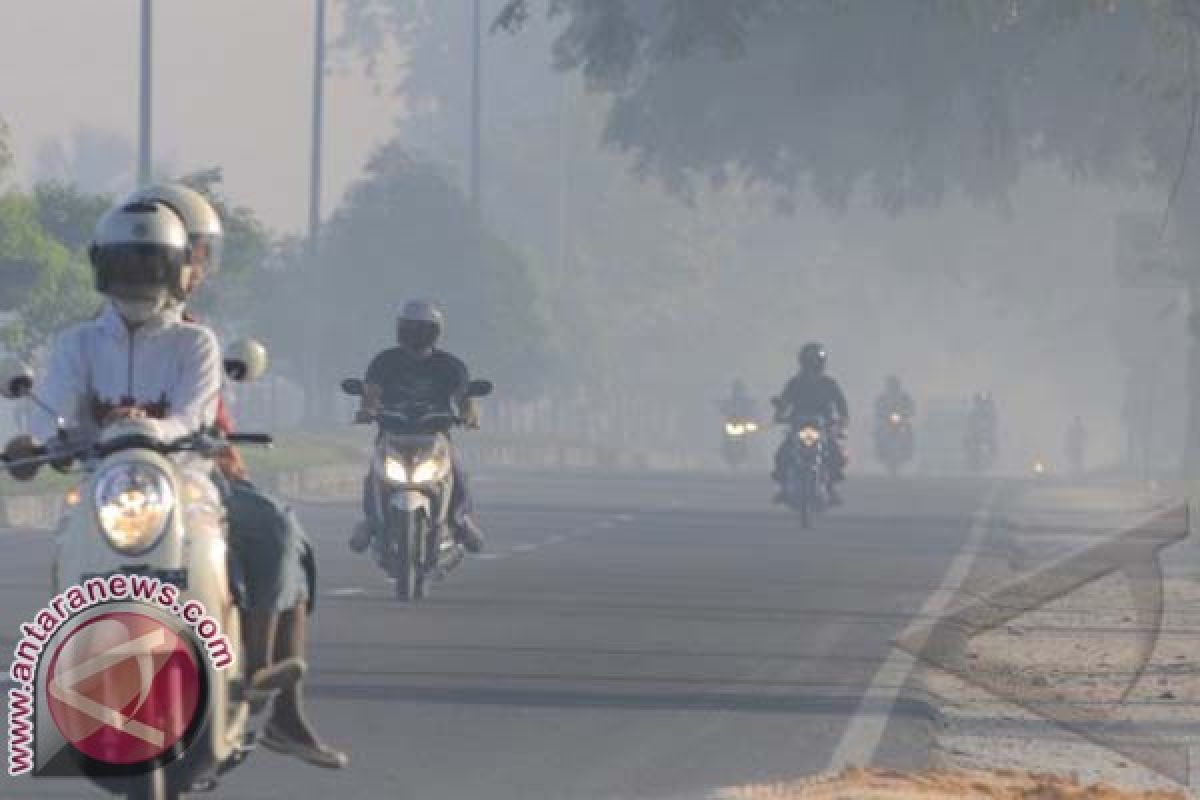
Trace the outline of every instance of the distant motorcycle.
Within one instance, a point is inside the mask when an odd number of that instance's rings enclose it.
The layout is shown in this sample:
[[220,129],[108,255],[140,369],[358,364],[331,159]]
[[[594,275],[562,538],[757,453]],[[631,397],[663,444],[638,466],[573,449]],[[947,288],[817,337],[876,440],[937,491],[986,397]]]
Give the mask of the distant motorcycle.
[[[449,501],[453,491],[452,446],[448,433],[463,422],[455,412],[423,402],[408,402],[358,416],[355,422],[379,426],[369,480],[374,481],[375,518],[384,522],[371,541],[372,554],[380,567],[394,580],[396,599],[406,602],[424,598],[429,581],[441,579],[462,562],[465,554],[449,525]],[[467,397],[484,397],[492,392],[492,384],[487,381],[471,381]],[[364,386],[361,380],[346,379],[341,385],[345,394],[362,397]]]
[[827,491],[830,478],[827,461],[831,435],[828,424],[816,416],[797,419],[790,427],[784,458],[783,483],[784,500],[788,506],[799,513],[802,528],[811,528],[813,514],[826,510],[829,506]]
[[758,432],[759,426],[756,421],[744,418],[733,417],[726,419],[724,426],[724,433],[722,445],[722,455],[727,465],[731,468],[736,469],[743,466],[748,462],[750,455],[750,441]]
[[969,431],[964,444],[967,468],[971,473],[978,474],[988,471],[993,466],[997,453],[995,437],[981,431]]
[[901,467],[912,459],[915,447],[912,420],[909,415],[893,410],[877,420],[874,436],[877,457],[891,475],[895,476],[900,471]]

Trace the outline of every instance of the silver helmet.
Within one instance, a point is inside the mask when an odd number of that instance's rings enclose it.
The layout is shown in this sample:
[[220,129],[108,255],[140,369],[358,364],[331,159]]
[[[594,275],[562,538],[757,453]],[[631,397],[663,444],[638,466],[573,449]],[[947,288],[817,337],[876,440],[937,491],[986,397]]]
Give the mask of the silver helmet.
[[127,198],[126,202],[143,201],[156,202],[168,206],[181,218],[187,231],[192,252],[191,267],[195,274],[188,276],[184,286],[185,290],[207,277],[220,271],[224,238],[223,228],[219,215],[211,203],[198,191],[179,183],[161,183],[138,189]]
[[102,216],[97,225],[89,253],[97,290],[111,297],[121,313],[131,322],[143,322],[168,304],[171,295],[181,291],[190,254],[187,231],[180,217],[165,205],[146,202],[132,202],[113,208]]
[[431,350],[437,343],[444,331],[445,321],[443,312],[432,302],[425,300],[410,300],[403,305],[397,314],[396,333],[398,344],[414,352],[423,352]]

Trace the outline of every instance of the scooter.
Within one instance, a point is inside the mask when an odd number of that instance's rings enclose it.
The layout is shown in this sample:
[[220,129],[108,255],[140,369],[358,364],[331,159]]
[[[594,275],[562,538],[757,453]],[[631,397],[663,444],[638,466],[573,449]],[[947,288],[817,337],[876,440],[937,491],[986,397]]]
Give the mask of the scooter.
[[[359,424],[376,424],[378,428],[369,479],[374,518],[382,523],[371,538],[371,552],[379,567],[393,579],[396,599],[404,603],[425,598],[430,582],[441,580],[464,560],[464,548],[456,541],[449,519],[449,501],[455,488],[450,431],[463,423],[457,413],[422,402],[409,402],[371,412],[360,412],[355,421]],[[487,381],[471,381],[466,397],[477,398],[489,395],[494,387]],[[348,378],[340,384],[346,395],[361,397],[365,389],[362,381]]]
[[726,463],[730,468],[735,469],[745,465],[749,459],[751,438],[757,434],[759,426],[755,420],[735,417],[726,420],[724,426],[724,435],[722,445],[722,455]]
[[874,437],[876,454],[878,458],[892,476],[897,475],[904,464],[912,459],[914,452],[914,435],[912,421],[909,416],[898,411],[892,411],[877,420]]
[[[78,749],[71,753],[73,767],[103,789],[131,800],[177,800],[190,792],[212,790],[221,776],[244,762],[254,749],[259,712],[266,707],[272,694],[248,690],[242,676],[240,622],[227,557],[225,513],[217,490],[210,478],[212,456],[231,443],[269,445],[272,439],[264,434],[234,434],[224,437],[205,430],[172,442],[160,441],[147,421],[129,420],[111,424],[87,441],[69,431],[24,459],[3,458],[11,474],[29,478],[48,463],[61,471],[79,470],[83,479],[69,494],[55,537],[53,580],[55,593],[99,579],[136,575],[178,588],[171,611],[201,607],[224,636],[226,659],[196,657],[194,686],[171,674],[157,689],[156,717],[143,706],[136,720],[152,733],[171,728],[171,717],[194,709],[185,735],[169,749],[142,763],[113,764]],[[265,351],[258,343],[242,341],[225,352],[226,375],[239,382],[256,380],[265,368]],[[4,365],[0,393],[11,399],[28,397],[38,404],[32,371],[14,362]],[[40,725],[51,725],[52,661],[48,656],[38,661],[39,681],[37,716]],[[138,650],[125,658],[136,665],[143,694],[159,676],[149,670],[146,653]],[[93,698],[76,713],[95,716],[111,727],[119,711]],[[147,608],[146,616],[165,616],[164,608]],[[78,618],[81,626],[99,617],[84,614]],[[47,652],[53,652],[54,638],[48,641]],[[244,355],[257,348],[254,359]],[[101,699],[111,695],[107,685]]]

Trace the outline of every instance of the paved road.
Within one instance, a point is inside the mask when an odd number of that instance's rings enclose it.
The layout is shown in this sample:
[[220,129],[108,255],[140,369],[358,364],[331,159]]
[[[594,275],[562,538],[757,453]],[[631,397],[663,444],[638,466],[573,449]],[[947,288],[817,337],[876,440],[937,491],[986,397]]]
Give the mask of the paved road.
[[[792,517],[764,504],[764,481],[710,477],[483,477],[478,486],[492,551],[462,567],[417,610],[396,607],[387,581],[369,563],[348,553],[342,542],[355,513],[351,503],[303,507],[320,547],[322,597],[315,626],[309,687],[313,711],[326,738],[353,751],[352,770],[334,775],[264,752],[228,779],[218,796],[243,800],[284,799],[548,800],[703,797],[713,787],[798,776],[825,769],[855,714],[891,713],[875,763],[918,767],[925,760],[927,708],[904,695],[894,706],[861,701],[890,650],[889,641],[923,606],[968,538],[971,517],[987,493],[979,482],[859,480],[850,490],[851,506],[820,521],[817,531],[799,532]],[[44,535],[0,531],[0,643],[7,651],[18,622],[47,598],[48,546]],[[93,797],[83,786],[0,778],[0,798]]]

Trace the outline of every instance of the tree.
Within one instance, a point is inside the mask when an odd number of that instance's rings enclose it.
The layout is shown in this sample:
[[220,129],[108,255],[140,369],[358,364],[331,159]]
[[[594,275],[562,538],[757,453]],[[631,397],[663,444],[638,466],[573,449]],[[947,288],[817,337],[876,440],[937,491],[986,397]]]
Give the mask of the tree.
[[[546,340],[540,293],[527,265],[517,254],[481,225],[464,196],[435,164],[413,158],[395,141],[379,149],[368,163],[363,178],[353,185],[326,225],[317,256],[317,297],[313,298],[302,271],[309,256],[294,244],[290,269],[275,274],[273,337],[296,364],[318,358],[326,383],[363,370],[370,356],[390,343],[397,305],[407,297],[430,297],[448,310],[448,343],[478,370],[505,382],[516,393],[539,384],[553,355]],[[323,319],[318,352],[306,352],[307,310],[314,309]]]
[[16,319],[3,328],[3,336],[9,347],[23,354],[31,354],[63,326],[84,318],[97,308],[98,299],[91,287],[91,275],[80,254],[48,236],[38,222],[39,206],[34,197],[11,191],[0,196],[0,268],[3,272],[2,283],[6,290],[5,306],[17,312]]
[[113,199],[111,195],[88,193],[75,184],[54,181],[35,184],[33,195],[36,205],[38,222],[46,234],[72,251],[82,252],[91,241],[97,221],[112,205]]

